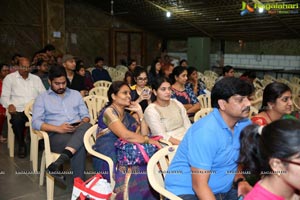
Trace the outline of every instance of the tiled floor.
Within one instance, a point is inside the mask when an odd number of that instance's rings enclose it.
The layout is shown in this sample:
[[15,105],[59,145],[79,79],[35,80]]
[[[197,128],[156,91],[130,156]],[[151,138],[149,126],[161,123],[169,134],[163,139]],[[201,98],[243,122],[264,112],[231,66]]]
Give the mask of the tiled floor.
[[[0,200],[46,200],[46,187],[45,180],[43,186],[39,186],[39,174],[32,174],[32,164],[29,160],[29,155],[23,159],[17,158],[19,157],[10,158],[8,153],[7,144],[0,143]],[[54,196],[54,200],[67,200],[71,199],[73,184],[72,176],[68,174],[67,179],[67,183],[68,183],[66,188],[55,183]],[[87,159],[87,169],[92,169],[91,160],[90,155]],[[40,164],[41,156],[42,152],[39,152],[39,166]],[[15,150],[15,155],[17,152]]]

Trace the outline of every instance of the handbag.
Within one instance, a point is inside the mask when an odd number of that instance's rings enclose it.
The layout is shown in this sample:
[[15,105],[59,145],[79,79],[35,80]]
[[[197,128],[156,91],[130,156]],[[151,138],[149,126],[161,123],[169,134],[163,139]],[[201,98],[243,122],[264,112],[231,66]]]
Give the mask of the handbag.
[[[114,144],[116,148],[117,152],[117,158],[118,164],[123,165],[121,166],[142,165],[147,164],[150,158],[158,149],[158,147],[152,144],[144,143],[145,144],[133,143],[129,142],[123,139],[119,138]],[[158,141],[163,137],[159,136],[155,136],[150,138]]]
[[112,189],[110,185],[107,181],[107,180],[103,178],[101,174],[96,174],[85,182],[80,178],[78,177],[74,178],[74,184],[73,189],[72,196],[71,200],[87,200],[85,199],[94,200],[105,200],[109,199],[112,194]]

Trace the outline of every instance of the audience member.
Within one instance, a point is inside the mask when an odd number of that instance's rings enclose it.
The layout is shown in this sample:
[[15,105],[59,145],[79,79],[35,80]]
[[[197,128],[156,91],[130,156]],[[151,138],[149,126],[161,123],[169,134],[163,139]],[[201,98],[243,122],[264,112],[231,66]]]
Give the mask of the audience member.
[[96,82],[100,80],[110,81],[111,82],[112,80],[107,70],[103,68],[104,64],[104,59],[101,57],[96,57],[95,60],[95,68],[92,72],[93,81]]
[[290,114],[292,111],[292,95],[291,90],[286,84],[277,82],[274,82],[267,85],[264,90],[263,93],[262,107],[261,108],[259,114],[258,114],[251,118],[251,120],[255,123],[259,125],[265,125],[270,123],[281,118],[286,114]]
[[177,99],[178,101],[182,103],[187,111],[188,116],[193,116],[196,112],[200,110],[200,104],[196,96],[191,88],[186,88],[185,85],[187,82],[187,68],[185,67],[178,66],[176,67],[175,67],[172,74],[171,75],[172,86],[171,88],[173,92],[172,97]]
[[134,83],[133,78],[133,74],[129,71],[128,70],[125,74],[124,79],[123,81],[127,83],[130,88]]
[[41,80],[45,88],[47,89],[49,88],[48,75],[48,65],[46,61],[42,59],[39,59],[36,64],[37,71],[34,74],[38,76]]
[[186,59],[182,59],[181,61],[180,59],[179,65],[183,67],[188,67],[188,61]]
[[256,72],[254,71],[249,71],[251,70],[244,72],[240,77],[240,79],[248,81],[251,83],[253,83],[253,82],[256,77]]
[[255,184],[254,188],[247,194],[244,200],[273,200],[296,199],[300,199],[299,195],[300,187],[299,183],[300,175],[299,173],[300,169],[300,123],[298,120],[286,119],[282,119],[270,123],[264,127],[254,124],[250,125],[243,130],[241,134],[240,141],[241,144],[240,151],[239,163],[244,166],[244,170],[261,177],[261,180]]
[[76,62],[76,70],[75,68],[76,73],[84,78],[84,84],[86,92],[86,95],[88,95],[88,91],[94,87],[93,85],[93,81],[90,73],[88,70],[86,70],[83,64],[83,61],[80,60]]
[[161,68],[163,66],[161,65],[160,58],[157,58],[152,62],[151,67],[149,72],[148,83],[150,85],[152,85],[158,77],[164,76],[163,75]]
[[[65,69],[60,66],[54,66],[50,69],[49,74],[50,88],[45,92],[37,97],[33,106],[32,124],[34,130],[40,130],[48,132],[50,141],[51,151],[61,154],[57,160],[49,165],[46,171],[57,180],[65,184],[65,178],[61,171],[61,167],[66,161],[71,160],[71,165],[74,177],[80,177],[84,180],[84,173],[86,158],[86,152],[83,141],[84,134],[91,125],[89,123],[89,114],[86,106],[79,92],[71,89],[67,88],[67,75]],[[72,125],[72,123],[79,123],[76,125]]]
[[163,76],[169,78],[170,74],[172,74],[174,68],[174,64],[170,63],[170,64],[165,65],[161,67],[161,69]]
[[[248,117],[251,105],[248,96],[252,93],[253,87],[248,83],[237,78],[232,77],[221,80],[214,85],[211,94],[213,112],[202,118],[193,124],[188,130],[180,144],[168,170],[165,181],[166,189],[179,196],[184,199],[215,199],[219,200],[224,199],[237,199],[238,195],[244,195],[252,188],[246,181],[240,182],[244,179],[242,174],[237,173],[237,162],[239,154],[240,142],[239,144],[240,133],[243,128],[251,123]],[[235,186],[239,188],[233,188],[233,182]]]
[[19,54],[17,53],[16,53],[12,56],[10,66],[10,73],[14,72],[18,70],[19,60],[19,58],[23,57]]
[[85,96],[86,92],[85,86],[84,83],[84,77],[81,76],[76,73],[75,72],[76,64],[75,60],[73,56],[69,54],[65,54],[62,59],[63,67],[65,68],[67,75],[67,86],[68,88],[76,90],[80,92],[82,96]]
[[3,82],[1,100],[2,104],[8,111],[11,116],[10,124],[12,124],[12,128],[18,142],[19,147],[18,150],[18,157],[22,158],[26,157],[26,146],[25,142],[24,137],[25,124],[28,120],[24,112],[25,105],[40,94],[45,91],[45,88],[39,77],[28,72],[31,72],[29,59],[24,57],[20,57],[19,62],[18,71],[9,74],[4,78]]
[[[155,199],[157,198],[156,194],[150,188],[146,173],[145,173],[147,165],[142,165],[124,166],[117,162],[116,148],[114,145],[118,138],[121,138],[129,142],[146,143],[154,144],[159,146],[158,142],[149,138],[148,139],[149,129],[144,119],[143,121],[143,112],[139,104],[135,102],[131,102],[130,89],[126,82],[117,81],[113,82],[108,91],[108,95],[109,103],[101,112],[98,119],[98,132],[96,142],[93,149],[109,157],[113,160],[115,168],[114,175],[116,183],[114,190],[116,193],[116,199],[142,199]],[[94,166],[95,170],[104,172],[109,170],[107,163],[100,159],[94,157]],[[136,112],[140,120],[138,123],[128,112],[125,112],[125,109],[134,112]],[[130,173],[130,171],[136,169],[141,173]],[[105,178],[109,180],[109,176],[104,174]],[[126,192],[128,192],[129,197],[126,197]],[[125,182],[129,179],[129,182]]]
[[160,77],[154,82],[152,86],[153,92],[156,98],[154,102],[149,105],[146,109],[144,115],[146,121],[151,131],[152,135],[158,135],[163,136],[164,139],[170,142],[175,145],[179,144],[187,130],[191,124],[188,117],[185,109],[183,105],[175,99],[171,99],[171,93],[172,93],[170,81],[164,77]]
[[[7,138],[2,135],[3,130],[3,126],[5,122],[6,114],[6,110],[2,105],[1,103],[0,105],[0,142],[6,142]],[[10,69],[9,69],[8,65],[7,65],[3,63],[1,63],[0,66],[0,95],[1,97],[2,89],[3,79],[10,73]]]
[[234,68],[232,67],[233,66],[227,65],[223,67],[223,71],[221,76],[216,79],[216,82],[224,78],[225,77],[234,77]]
[[143,113],[146,108],[151,102],[151,89],[147,86],[148,78],[147,73],[145,69],[141,67],[136,67],[133,73],[134,81],[137,83],[129,88],[131,88],[131,100],[137,102],[135,103],[139,103],[142,108],[143,111]]
[[198,96],[202,94],[206,94],[205,89],[206,89],[206,85],[205,84],[202,80],[198,78],[198,70],[194,67],[188,67],[187,69],[188,75],[187,73],[188,80],[185,86],[187,88],[189,88],[194,92],[195,96]]

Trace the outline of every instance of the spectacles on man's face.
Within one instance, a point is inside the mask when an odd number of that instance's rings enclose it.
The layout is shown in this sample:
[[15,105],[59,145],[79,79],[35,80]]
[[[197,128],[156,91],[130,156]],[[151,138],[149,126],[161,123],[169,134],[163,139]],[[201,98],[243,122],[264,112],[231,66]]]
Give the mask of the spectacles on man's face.
[[294,164],[300,166],[300,162],[296,162],[291,160],[281,158],[279,159],[283,162]]
[[143,78],[139,77],[138,76],[137,81],[147,81],[149,79],[147,77]]

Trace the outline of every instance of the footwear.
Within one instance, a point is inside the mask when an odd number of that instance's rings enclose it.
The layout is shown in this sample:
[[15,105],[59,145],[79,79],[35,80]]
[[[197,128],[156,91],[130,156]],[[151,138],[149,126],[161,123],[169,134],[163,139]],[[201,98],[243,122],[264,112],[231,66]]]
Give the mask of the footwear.
[[63,166],[59,165],[58,165],[54,162],[50,164],[46,170],[46,172],[50,175],[57,181],[66,186],[66,179],[64,175],[62,174],[63,170],[62,172],[61,167]]
[[21,146],[20,148],[19,146],[18,157],[21,158],[25,158],[27,153],[26,148],[25,146]]
[[0,142],[5,143],[7,142],[7,138],[4,138],[1,134],[0,137]]

